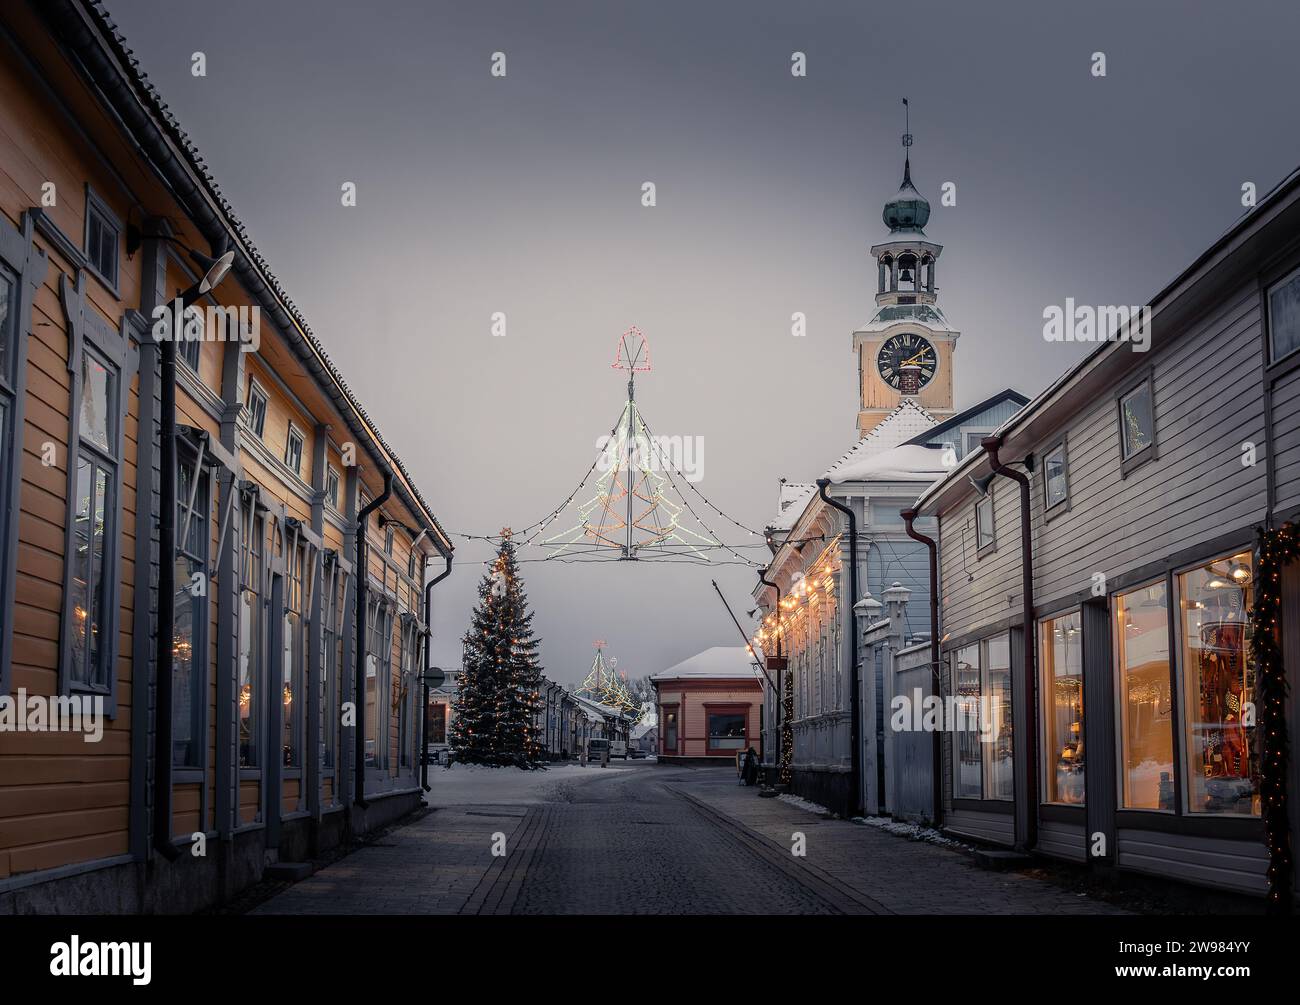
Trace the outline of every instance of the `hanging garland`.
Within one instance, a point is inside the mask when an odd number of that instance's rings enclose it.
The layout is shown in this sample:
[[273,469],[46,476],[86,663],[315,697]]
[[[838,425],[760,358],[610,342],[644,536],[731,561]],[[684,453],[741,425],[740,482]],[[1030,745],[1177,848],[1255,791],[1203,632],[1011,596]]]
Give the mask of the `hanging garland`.
[[1287,800],[1287,785],[1289,758],[1286,712],[1287,684],[1279,633],[1281,629],[1281,577],[1283,565],[1300,559],[1300,530],[1289,523],[1278,529],[1261,527],[1257,533],[1256,592],[1252,614],[1252,656],[1255,663],[1260,703],[1259,726],[1262,733],[1260,781],[1266,842],[1268,850],[1268,908],[1271,913],[1290,914],[1293,900],[1293,862]]

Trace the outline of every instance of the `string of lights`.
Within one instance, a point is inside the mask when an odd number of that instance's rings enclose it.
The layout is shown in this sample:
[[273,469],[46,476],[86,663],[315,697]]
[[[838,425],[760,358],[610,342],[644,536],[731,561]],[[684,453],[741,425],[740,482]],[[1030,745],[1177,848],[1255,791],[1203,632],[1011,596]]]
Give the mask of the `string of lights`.
[[1293,862],[1287,792],[1289,765],[1289,742],[1286,718],[1287,691],[1286,670],[1279,639],[1282,615],[1281,572],[1283,565],[1300,560],[1300,529],[1289,523],[1277,529],[1261,527],[1257,534],[1256,595],[1251,613],[1252,625],[1251,649],[1256,668],[1258,693],[1261,703],[1258,725],[1261,735],[1260,792],[1263,803],[1265,838],[1269,859],[1267,871],[1269,913],[1291,915],[1293,903]]

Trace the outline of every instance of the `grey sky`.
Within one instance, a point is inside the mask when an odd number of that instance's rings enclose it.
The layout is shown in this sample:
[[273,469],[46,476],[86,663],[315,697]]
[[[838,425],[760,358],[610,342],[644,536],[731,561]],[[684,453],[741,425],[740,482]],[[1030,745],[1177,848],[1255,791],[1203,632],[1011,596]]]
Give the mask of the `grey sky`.
[[[213,17],[211,3],[111,0],[110,10],[275,270],[450,530],[484,533],[535,522],[569,494],[623,405],[623,379],[609,368],[618,334],[635,322],[650,338],[655,370],[638,381],[638,398],[655,432],[705,438],[704,493],[748,524],[761,527],[774,512],[777,478],[811,479],[853,443],[857,383],[850,332],[869,317],[876,279],[868,248],[885,234],[879,210],[901,180],[902,95],[911,99],[914,181],[935,207],[926,233],[943,245],[940,303],[961,334],[955,365],[959,408],[1008,385],[1032,395],[1075,359],[1080,348],[1041,340],[1045,304],[1143,304],[1241,214],[1240,185],[1253,180],[1261,195],[1300,162],[1296,114],[1300,4],[1279,2],[1009,3],[653,2],[302,3],[226,0]],[[598,636],[632,675],[651,673],[710,645],[739,642],[708,581],[715,575],[743,616],[754,575],[741,567],[705,569],[622,563],[601,567],[533,563],[523,567],[549,676],[568,684],[582,680]],[[454,575],[437,590],[435,659],[455,666],[486,545],[461,541]],[[358,184],[357,208],[339,206],[342,182]],[[791,77],[790,54],[807,52],[808,77]],[[506,52],[508,77],[489,76],[491,53]],[[507,313],[508,337],[490,337],[489,316]],[[790,336],[792,312],[807,313],[808,338]],[[640,206],[641,182],[656,182],[658,207]],[[957,206],[939,206],[940,185],[956,182]],[[1090,76],[1092,52],[1106,52],[1107,77]],[[207,77],[190,76],[190,54],[206,53]]]

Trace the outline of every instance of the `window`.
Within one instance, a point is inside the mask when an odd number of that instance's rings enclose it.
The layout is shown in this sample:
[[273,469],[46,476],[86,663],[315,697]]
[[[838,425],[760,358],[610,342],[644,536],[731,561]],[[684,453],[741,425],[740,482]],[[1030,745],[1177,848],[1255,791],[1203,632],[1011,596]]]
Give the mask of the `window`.
[[322,685],[320,689],[323,721],[323,763],[326,768],[334,768],[339,734],[342,702],[341,685],[342,647],[344,619],[346,611],[348,575],[335,556],[327,565],[323,583],[322,626]]
[[307,546],[294,545],[287,550],[283,619],[281,700],[282,704],[282,720],[281,763],[285,768],[301,768],[301,758],[303,719],[301,710],[305,692],[304,607],[308,558]]
[[981,705],[980,735],[984,756],[985,799],[1008,800],[1014,799],[1013,758],[1013,702],[1010,666],[1009,635],[1003,634],[986,641],[984,645],[984,670],[983,693],[985,700]]
[[747,749],[747,711],[739,708],[715,711],[707,709],[707,753],[729,752]]
[[264,390],[250,376],[246,406],[248,413],[248,423],[253,432],[261,439],[264,435],[266,414],[267,410],[267,396]]
[[1170,678],[1167,587],[1163,581],[1115,597],[1114,630],[1118,686],[1121,792],[1120,807],[1169,811],[1174,809],[1173,771],[1172,700]]
[[302,460],[304,441],[302,433],[291,423],[289,427],[284,459],[285,464],[296,474],[301,475],[302,471]]
[[[207,576],[209,524],[208,479],[206,472],[200,472],[196,480],[194,466],[181,463],[177,469],[176,526],[177,542],[174,580],[172,704],[173,764],[179,767],[201,768],[205,736],[206,676],[206,652],[207,583],[201,579],[196,593],[194,576]],[[189,505],[193,493],[193,509]]]
[[415,657],[418,651],[419,632],[417,623],[414,617],[406,616],[401,630],[400,671],[399,691],[397,704],[399,765],[404,768],[410,766],[413,746],[411,739],[411,708],[410,693],[416,682]]
[[675,754],[678,746],[677,727],[677,713],[675,709],[665,712],[664,741],[664,752],[668,754]]
[[1063,442],[1045,453],[1043,463],[1044,505],[1047,510],[1066,502],[1068,498],[1068,482],[1066,452],[1066,444]]
[[965,449],[964,454],[967,455],[982,450],[982,441],[991,431],[969,431],[965,433]]
[[394,527],[390,526],[385,529],[384,552],[391,557],[393,551],[395,532]]
[[368,642],[366,664],[366,693],[365,726],[366,730],[365,761],[367,767],[384,768],[387,762],[389,718],[387,702],[390,689],[393,620],[392,605],[387,599],[372,595],[367,605]]
[[325,496],[327,502],[336,510],[339,508],[340,484],[340,477],[338,471],[331,466],[328,470],[326,475]]
[[954,721],[953,793],[955,798],[998,800],[1013,800],[1013,723],[1009,636],[1004,634],[957,649],[954,660],[952,685]]
[[118,253],[120,226],[116,218],[106,204],[88,188],[87,196],[85,240],[85,252],[88,263],[95,273],[110,287],[116,289],[118,278]]
[[1081,613],[1075,612],[1041,622],[1039,651],[1042,673],[1043,758],[1044,766],[1043,790],[1045,802],[1080,805],[1085,802],[1085,756],[1083,725],[1083,693]]
[[1247,709],[1256,699],[1255,664],[1250,655],[1250,613],[1253,596],[1252,554],[1246,550],[1177,575],[1181,627],[1180,654],[1183,690],[1186,790],[1188,812],[1259,816],[1261,807],[1257,726],[1242,724]]
[[1267,309],[1271,359],[1276,361],[1290,354],[1300,347],[1300,269],[1269,289],[1267,296]]
[[1127,463],[1140,457],[1144,460],[1149,457],[1154,441],[1154,428],[1151,381],[1149,377],[1119,398],[1119,408],[1121,457],[1125,472],[1131,465]]
[[111,690],[115,641],[112,627],[115,598],[113,586],[114,550],[117,542],[116,489],[118,437],[117,432],[118,372],[87,345],[82,345],[80,374],[74,385],[79,396],[77,429],[79,444],[76,460],[72,515],[68,606],[70,618],[68,663],[70,684],[73,689],[103,692]]
[[204,319],[202,311],[196,307],[192,306],[185,309],[184,316],[183,337],[179,340],[177,357],[186,363],[190,370],[198,375],[202,343],[204,335]]
[[447,705],[440,701],[435,701],[431,698],[428,707],[428,741],[430,745],[439,745],[447,743]]
[[975,508],[976,538],[977,552],[992,546],[995,542],[995,535],[993,501],[991,487],[984,495],[977,500]]
[[239,612],[238,722],[239,736],[239,763],[241,768],[252,768],[259,765],[258,725],[261,687],[263,602],[262,575],[262,555],[265,533],[264,518],[246,510],[243,518],[245,547],[242,567]]
[[17,284],[13,275],[6,269],[0,268],[0,374],[7,384],[11,369],[10,362],[15,338],[14,331],[16,327],[17,303]]
[[952,690],[957,721],[954,725],[954,767],[953,790],[954,798],[982,798],[982,757],[980,752],[979,719],[980,685],[980,648],[977,644],[958,649],[954,660]]

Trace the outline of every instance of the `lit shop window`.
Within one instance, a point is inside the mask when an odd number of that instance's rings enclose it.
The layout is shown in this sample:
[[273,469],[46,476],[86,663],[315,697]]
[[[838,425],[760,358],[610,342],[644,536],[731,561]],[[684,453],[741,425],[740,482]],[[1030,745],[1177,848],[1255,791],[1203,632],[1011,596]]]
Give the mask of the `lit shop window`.
[[1181,664],[1186,714],[1185,733],[1188,811],[1221,814],[1259,815],[1261,810],[1258,748],[1251,709],[1256,698],[1255,666],[1250,657],[1250,611],[1253,598],[1251,554],[1245,551],[1178,575],[1178,590],[1181,612]]
[[1077,805],[1085,802],[1085,768],[1083,722],[1083,695],[1081,614],[1076,612],[1043,622],[1040,626],[1040,658],[1042,666],[1044,753],[1044,797],[1046,802]]
[[1116,597],[1115,614],[1116,663],[1119,680],[1120,764],[1122,783],[1122,808],[1174,810],[1172,712],[1168,634],[1168,600],[1166,583],[1159,582]]

